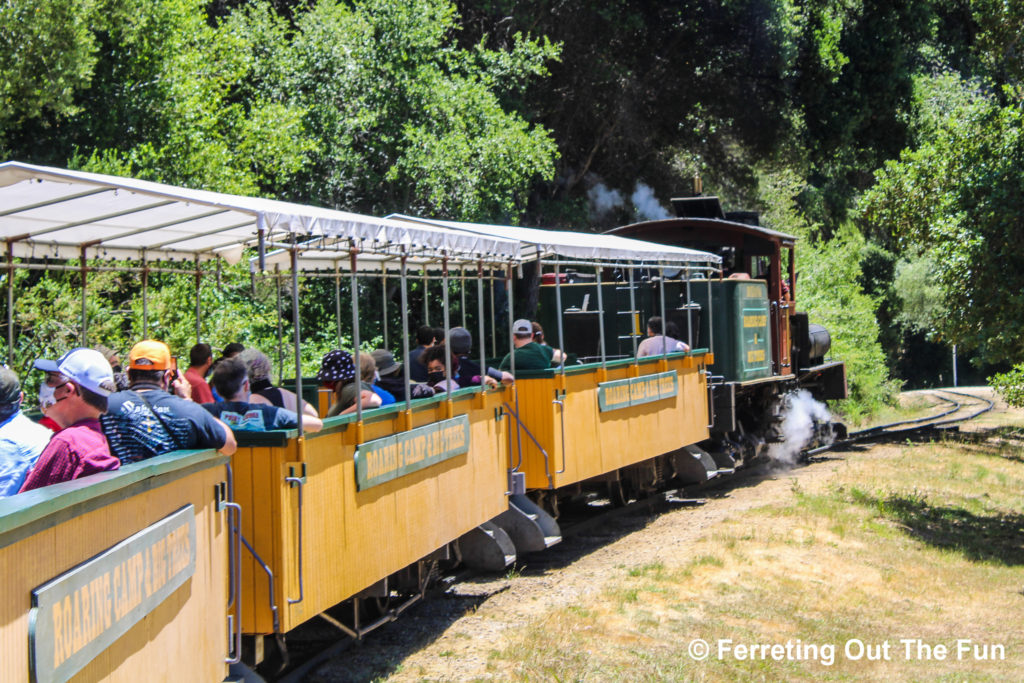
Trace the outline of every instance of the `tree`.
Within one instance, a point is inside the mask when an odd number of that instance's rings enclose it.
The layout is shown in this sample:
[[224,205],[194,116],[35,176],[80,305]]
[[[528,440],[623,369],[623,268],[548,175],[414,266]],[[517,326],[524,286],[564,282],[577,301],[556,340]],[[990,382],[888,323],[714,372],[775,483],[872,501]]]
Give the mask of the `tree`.
[[999,98],[971,83],[946,76],[938,84],[933,79],[924,84],[935,92],[953,88],[953,96],[943,99],[943,109],[931,117],[933,129],[924,132],[922,142],[916,149],[903,151],[898,161],[889,162],[877,172],[875,185],[865,197],[863,216],[870,231],[890,230],[902,248],[912,254],[927,254],[935,264],[937,280],[943,291],[943,305],[934,324],[941,339],[975,352],[980,359],[991,362],[1024,360],[1024,178],[1019,171],[1024,161],[1024,113],[1020,104],[1022,91],[1008,87],[999,93],[1010,105],[1000,106]]

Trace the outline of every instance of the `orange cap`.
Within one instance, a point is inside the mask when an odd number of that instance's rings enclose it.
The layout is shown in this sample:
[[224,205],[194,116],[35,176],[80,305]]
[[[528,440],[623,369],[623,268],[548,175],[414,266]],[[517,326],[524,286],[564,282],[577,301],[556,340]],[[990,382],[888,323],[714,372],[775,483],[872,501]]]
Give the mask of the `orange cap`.
[[132,347],[129,356],[129,369],[146,370],[167,370],[171,368],[171,356],[169,348],[165,343],[155,340],[144,340]]

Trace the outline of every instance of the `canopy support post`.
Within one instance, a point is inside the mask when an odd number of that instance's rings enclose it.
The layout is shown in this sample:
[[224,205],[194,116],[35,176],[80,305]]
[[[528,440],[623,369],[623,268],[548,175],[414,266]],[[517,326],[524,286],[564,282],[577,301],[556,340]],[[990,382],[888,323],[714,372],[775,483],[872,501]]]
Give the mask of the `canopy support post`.
[[467,325],[466,304],[466,280],[465,267],[464,265],[460,267],[460,290],[461,302],[460,306],[461,318],[461,325],[464,329]]
[[274,264],[274,280],[276,292],[277,320],[277,364],[279,371],[279,385],[283,380],[283,342],[282,301],[281,288],[282,288],[279,264]]
[[350,245],[350,278],[352,321],[353,326],[352,333],[353,357],[356,374],[356,385],[357,445],[362,443],[362,379],[360,363],[360,346],[357,283],[357,259],[358,249],[352,241]]
[[481,386],[484,386],[483,378],[487,376],[486,354],[484,342],[485,325],[484,314],[483,270],[483,263],[481,259],[477,265],[477,272],[478,276],[477,283],[478,307],[478,327],[479,333],[478,350],[480,354]]
[[400,292],[402,325],[402,351],[405,394],[405,407],[406,421],[404,429],[408,430],[411,426],[411,382],[409,362],[409,339],[408,318],[409,314],[408,301],[407,256],[404,246],[403,248],[400,265]]
[[81,347],[87,347],[87,328],[88,324],[87,303],[87,261],[86,259],[87,245],[82,245],[80,249],[81,267],[81,285],[82,289],[81,306]]
[[694,348],[692,310],[691,309],[692,298],[691,291],[690,268],[688,264],[685,269],[686,285],[686,299],[687,321],[688,328],[687,343],[691,351]]
[[195,304],[196,326],[196,344],[200,343],[201,339],[201,283],[202,273],[198,254],[195,254]]
[[641,322],[639,318],[639,312],[636,306],[635,291],[634,268],[627,268],[629,289],[630,313],[630,336],[632,347],[632,354],[634,358],[634,364],[639,366],[639,360],[637,356],[637,337],[641,332]]
[[298,435],[298,446],[299,460],[304,462],[304,447],[303,402],[301,352],[301,337],[299,307],[298,256],[298,250],[295,244],[293,235],[293,243],[290,250],[292,274],[292,315],[294,328],[293,332],[295,355],[295,375],[298,419],[297,423]]
[[564,376],[565,370],[565,360],[566,354],[564,340],[564,336],[563,311],[561,293],[561,280],[560,265],[556,262],[554,267],[555,271],[555,293],[556,299],[557,329],[559,348],[562,352],[562,356],[560,362],[560,371]]
[[335,285],[334,290],[335,298],[336,320],[338,346],[339,350],[343,345],[342,338],[342,310],[341,303],[341,279],[339,267],[336,261],[335,266]]
[[422,325],[429,326],[429,281],[426,267],[424,266],[422,270],[423,276],[423,310],[424,316]]
[[383,348],[389,349],[389,339],[388,330],[389,326],[388,311],[388,298],[387,275],[386,265],[382,263],[382,326]]
[[599,264],[596,268],[596,278],[599,319],[599,338],[602,370],[606,370],[606,345],[604,323],[604,311],[602,287],[602,268]]
[[142,254],[142,297],[143,301],[142,324],[142,339],[149,339],[148,330],[148,287],[150,266],[146,258],[146,253],[144,248]]
[[449,280],[448,259],[447,254],[443,254],[442,260],[443,302],[443,316],[445,357],[444,361],[447,399],[449,402],[446,411],[446,417],[451,418],[451,396],[452,364],[451,359],[452,355],[450,343]]
[[7,290],[7,362],[8,366],[13,365],[13,352],[14,340],[13,319],[14,297],[14,285],[15,269],[13,257],[13,240],[7,240],[7,263],[8,267]]
[[[494,276],[493,269],[490,270],[491,275],[489,279],[490,318],[492,333],[491,339],[492,353],[492,357],[497,357],[497,336],[498,319],[497,312],[495,308],[495,302],[494,287],[496,278]],[[481,339],[481,348],[484,344],[483,339]]]
[[666,356],[668,352],[667,347],[667,334],[668,334],[666,313],[665,300],[664,273],[664,268],[659,268],[659,292],[661,321],[662,349],[662,357]]

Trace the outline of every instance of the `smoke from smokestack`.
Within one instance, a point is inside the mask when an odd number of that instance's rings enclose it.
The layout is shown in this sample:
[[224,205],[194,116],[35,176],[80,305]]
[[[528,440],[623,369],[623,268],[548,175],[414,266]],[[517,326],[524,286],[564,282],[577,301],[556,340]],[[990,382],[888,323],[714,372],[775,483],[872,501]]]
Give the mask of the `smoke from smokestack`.
[[[802,389],[788,395],[786,402],[786,411],[781,427],[784,440],[780,443],[772,443],[769,448],[769,457],[775,462],[788,465],[795,465],[800,453],[815,437],[815,424],[828,424],[832,419],[826,406],[812,397],[808,391]],[[834,438],[829,429],[829,441]]]
[[593,213],[599,216],[623,205],[623,197],[619,191],[611,189],[599,182],[590,188],[587,193]]
[[661,220],[670,218],[671,214],[662,206],[655,196],[652,188],[643,183],[638,181],[635,186],[631,199],[638,216],[642,220]]

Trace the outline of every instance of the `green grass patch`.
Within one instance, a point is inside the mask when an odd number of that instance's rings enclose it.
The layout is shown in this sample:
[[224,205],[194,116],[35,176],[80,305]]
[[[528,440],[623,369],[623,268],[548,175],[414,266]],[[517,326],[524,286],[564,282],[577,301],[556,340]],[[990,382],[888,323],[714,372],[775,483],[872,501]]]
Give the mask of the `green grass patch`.
[[[732,681],[933,680],[1018,680],[1020,652],[1024,652],[1024,633],[1018,628],[992,628],[996,624],[1011,624],[1024,601],[1024,517],[1018,512],[1024,483],[1024,464],[1002,445],[951,443],[912,446],[901,454],[883,458],[853,455],[823,482],[795,485],[763,507],[743,511],[716,525],[683,556],[623,569],[582,605],[553,610],[517,634],[512,644],[491,659],[496,678],[517,680],[728,680]],[[889,642],[892,649],[906,636],[952,647],[958,638],[1005,646],[1008,659],[962,662],[895,658],[885,661],[847,658],[841,648],[853,639],[872,644]],[[687,645],[694,638],[743,644],[795,642],[836,645],[835,659],[829,665],[814,657],[784,661],[712,657],[700,662],[688,656]]]

